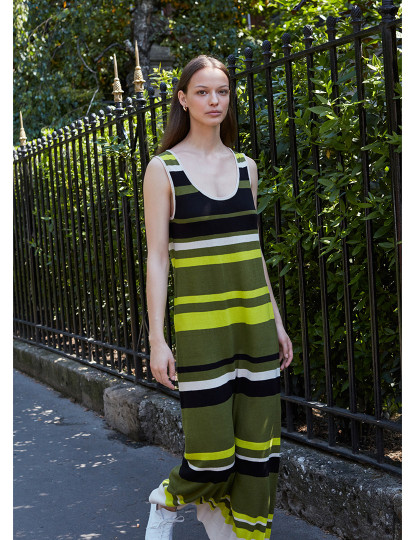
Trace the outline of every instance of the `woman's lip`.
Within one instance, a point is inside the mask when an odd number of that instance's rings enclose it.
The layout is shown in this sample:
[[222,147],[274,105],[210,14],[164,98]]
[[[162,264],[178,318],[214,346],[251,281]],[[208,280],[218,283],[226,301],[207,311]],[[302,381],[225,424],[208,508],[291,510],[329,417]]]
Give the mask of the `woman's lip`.
[[206,114],[221,114],[221,112],[219,111],[211,111]]

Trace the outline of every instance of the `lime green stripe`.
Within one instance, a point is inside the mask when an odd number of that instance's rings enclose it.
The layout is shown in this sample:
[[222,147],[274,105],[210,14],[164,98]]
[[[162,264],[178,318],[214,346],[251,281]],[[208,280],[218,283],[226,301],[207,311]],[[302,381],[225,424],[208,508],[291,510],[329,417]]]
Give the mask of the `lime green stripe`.
[[268,293],[268,287],[264,286],[253,290],[244,290],[246,291],[238,290],[230,291],[222,293],[212,294],[199,295],[187,296],[178,297],[174,299],[174,305],[186,304],[193,303],[199,303],[219,301],[238,298],[248,299],[251,298],[255,298],[264,294]]
[[201,330],[216,328],[222,327],[237,323],[252,324],[260,324],[274,318],[271,301],[261,305],[249,308],[243,307],[233,307],[221,310],[213,310],[210,312],[198,312],[178,314],[174,316],[174,321],[176,332],[184,331]]
[[235,444],[232,447],[226,450],[213,452],[199,453],[184,453],[184,457],[189,460],[202,460],[209,461],[221,459],[229,457],[234,455],[235,451]]
[[174,156],[171,154],[163,153],[158,156],[158,157],[162,159],[167,165],[178,165],[178,163]]
[[171,507],[175,506],[174,503],[173,499],[173,495],[168,491],[168,485],[164,485],[164,489],[166,500],[166,504],[164,505]]
[[230,263],[253,259],[261,258],[261,249],[253,249],[255,250],[243,251],[235,253],[196,257],[186,258],[178,260],[175,258],[170,259],[174,268],[185,267],[202,266],[212,264],[221,264]]
[[270,448],[274,445],[280,445],[280,438],[274,438],[268,441],[259,443],[257,442],[245,441],[238,438],[235,438],[236,445],[242,448],[253,450],[265,450]]

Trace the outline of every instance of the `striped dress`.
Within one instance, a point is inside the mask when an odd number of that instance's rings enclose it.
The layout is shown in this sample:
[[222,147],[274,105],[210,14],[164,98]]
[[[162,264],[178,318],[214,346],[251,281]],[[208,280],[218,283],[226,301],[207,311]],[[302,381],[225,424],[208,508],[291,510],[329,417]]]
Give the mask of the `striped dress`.
[[278,339],[273,310],[263,268],[257,225],[257,216],[252,195],[247,161],[243,153],[234,153],[237,173],[233,192],[227,197],[209,197],[191,181],[174,152],[168,150],[158,156],[166,168],[174,195],[174,211],[169,223],[170,240],[169,247],[174,279],[174,318],[176,338],[176,365],[185,439],[184,459],[150,495],[150,502],[179,508],[190,503],[196,504],[198,520],[202,521],[211,540],[250,539],[261,540],[270,537],[276,494],[280,449],[280,393]]

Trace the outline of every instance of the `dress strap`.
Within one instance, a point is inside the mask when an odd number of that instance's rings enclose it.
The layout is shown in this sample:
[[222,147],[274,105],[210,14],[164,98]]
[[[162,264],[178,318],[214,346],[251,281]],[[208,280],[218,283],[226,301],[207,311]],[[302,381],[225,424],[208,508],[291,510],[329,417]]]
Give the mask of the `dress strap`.
[[237,161],[240,172],[240,188],[251,187],[251,180],[249,172],[248,163],[245,154],[240,152],[235,152],[235,156]]
[[162,162],[168,176],[172,192],[174,209],[172,215],[170,216],[170,220],[174,219],[176,211],[176,200],[177,190],[186,183],[186,177],[182,168],[180,164],[174,155],[170,151],[166,151],[154,157]]

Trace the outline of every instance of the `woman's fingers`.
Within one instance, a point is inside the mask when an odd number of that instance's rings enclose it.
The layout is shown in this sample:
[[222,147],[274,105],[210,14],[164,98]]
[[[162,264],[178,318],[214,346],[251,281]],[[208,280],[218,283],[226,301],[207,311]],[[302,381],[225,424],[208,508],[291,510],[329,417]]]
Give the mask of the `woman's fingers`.
[[280,343],[280,354],[282,355],[280,368],[283,370],[288,367],[291,363],[293,358],[293,354],[292,345],[291,341],[287,335]]
[[[150,360],[150,365],[152,373],[155,379],[161,384],[173,390],[176,388],[169,379],[175,380],[175,366],[174,359],[172,356],[167,359],[160,361],[154,360],[152,357]],[[170,374],[170,378],[169,378],[168,374]]]
[[176,380],[176,376],[175,363],[173,358],[171,357],[169,360],[168,366],[169,370],[169,377],[171,381],[175,381]]

